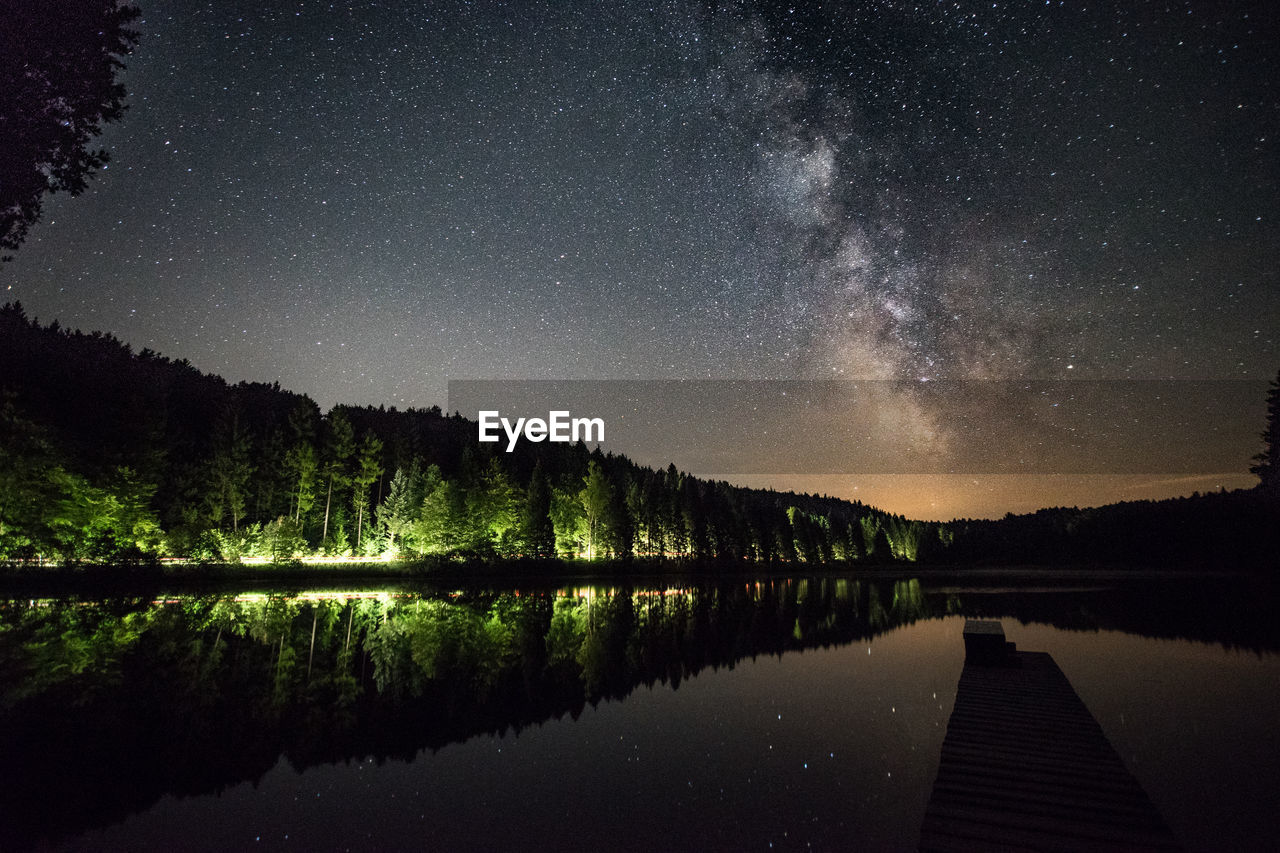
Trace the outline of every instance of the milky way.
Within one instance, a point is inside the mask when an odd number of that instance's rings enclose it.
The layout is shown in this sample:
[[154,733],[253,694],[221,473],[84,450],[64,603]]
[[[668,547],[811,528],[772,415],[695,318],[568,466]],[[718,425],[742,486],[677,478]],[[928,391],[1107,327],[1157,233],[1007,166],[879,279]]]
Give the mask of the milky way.
[[[21,298],[29,313],[75,327],[102,329],[236,380],[277,381],[322,402],[441,405],[449,378],[869,378],[919,380],[1015,378],[1270,378],[1280,362],[1280,299],[1273,250],[1277,242],[1277,13],[1269,3],[1052,3],[587,4],[569,3],[196,4],[143,5],[142,39],[127,71],[131,110],[104,138],[114,160],[82,198],[54,198],[15,261],[0,269],[6,298]],[[907,393],[900,402],[902,427],[931,435],[946,424]]]

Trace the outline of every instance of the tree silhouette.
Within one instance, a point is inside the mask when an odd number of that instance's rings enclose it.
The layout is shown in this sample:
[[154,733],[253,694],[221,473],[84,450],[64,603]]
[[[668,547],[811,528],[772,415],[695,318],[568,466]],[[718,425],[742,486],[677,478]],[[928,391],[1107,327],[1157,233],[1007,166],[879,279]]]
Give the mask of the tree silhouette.
[[110,156],[105,150],[89,150],[90,140],[101,132],[101,124],[118,120],[124,112],[125,87],[115,79],[139,34],[128,26],[140,16],[138,8],[111,0],[0,0],[0,147],[0,249],[16,250],[39,217],[44,193],[60,191],[81,194],[94,170],[105,166]]
[[1250,472],[1259,476],[1262,487],[1271,490],[1280,490],[1280,371],[1271,385],[1267,397],[1267,413],[1266,426],[1261,435],[1266,448],[1253,458],[1256,464],[1250,467]]
[[535,558],[544,559],[554,557],[556,544],[554,527],[550,516],[552,501],[551,489],[540,460],[535,465],[527,491],[522,524],[522,534],[527,554]]

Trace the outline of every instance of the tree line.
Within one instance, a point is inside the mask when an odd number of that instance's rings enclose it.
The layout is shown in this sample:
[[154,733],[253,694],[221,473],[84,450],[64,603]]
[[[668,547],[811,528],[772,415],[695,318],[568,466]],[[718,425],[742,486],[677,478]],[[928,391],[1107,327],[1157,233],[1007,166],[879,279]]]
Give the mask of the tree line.
[[250,559],[289,562],[311,558],[496,561],[510,559],[682,560],[729,565],[897,563],[1274,567],[1280,548],[1279,377],[1265,403],[1264,451],[1252,460],[1261,485],[1249,490],[1086,508],[1050,508],[996,520],[918,521],[833,497],[750,489],[691,476],[673,467],[653,468],[581,444],[521,443],[510,454],[478,441],[476,422],[432,409],[338,406],[324,413],[312,399],[272,384],[228,382],[146,349],[137,351],[108,334],[71,331],[28,318],[19,303],[0,306],[0,560],[113,563],[171,558],[230,563]]
[[5,364],[0,414],[0,559],[106,562],[174,557],[229,562],[252,558],[284,562],[317,556],[374,559],[649,558],[741,563],[891,562],[936,557],[949,541],[947,528],[830,497],[750,489],[697,478],[677,470],[643,467],[622,456],[579,445],[525,444],[508,454],[478,441],[475,421],[431,409],[337,406],[325,413],[306,396],[261,383],[232,384],[146,349],[137,352],[111,335],[73,331],[27,318],[19,303],[0,307],[0,363]]

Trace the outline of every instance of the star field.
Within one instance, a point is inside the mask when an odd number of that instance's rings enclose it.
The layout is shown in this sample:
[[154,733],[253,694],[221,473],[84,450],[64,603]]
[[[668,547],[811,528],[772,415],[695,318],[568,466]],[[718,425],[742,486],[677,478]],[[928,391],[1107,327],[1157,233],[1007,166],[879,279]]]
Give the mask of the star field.
[[[82,198],[50,198],[42,221],[0,277],[33,316],[108,332],[236,380],[277,381],[322,403],[443,404],[446,380],[472,378],[1270,378],[1280,362],[1280,295],[1272,251],[1277,242],[1277,15],[1269,3],[1053,3],[375,3],[143,4],[142,38],[125,75],[131,109],[103,137],[114,159]],[[924,429],[940,418],[907,395],[901,404]]]

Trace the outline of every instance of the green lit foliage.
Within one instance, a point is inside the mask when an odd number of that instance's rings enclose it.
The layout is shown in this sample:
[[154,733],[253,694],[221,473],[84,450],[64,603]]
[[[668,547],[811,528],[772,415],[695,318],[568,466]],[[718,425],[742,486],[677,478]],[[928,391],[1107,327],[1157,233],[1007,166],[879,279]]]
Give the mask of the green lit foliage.
[[[13,305],[0,307],[0,381],[7,390],[0,420],[0,556],[6,559],[96,561],[139,559],[154,553],[213,561],[253,556],[284,560],[330,555],[456,555],[483,559],[546,554],[665,558],[709,564],[867,562],[1077,562],[1273,564],[1276,549],[1270,489],[1094,509],[1055,509],[1001,521],[914,522],[858,504],[821,496],[746,489],[684,475],[673,466],[655,470],[579,446],[530,445],[510,455],[477,444],[473,422],[431,411],[338,407],[322,421],[315,402],[272,386],[228,383],[149,352],[136,354],[111,336],[41,326]],[[1265,450],[1254,467],[1265,485],[1274,483],[1280,376],[1268,394]]]
[[861,528],[856,521],[836,520],[833,535],[833,551],[835,559],[850,562],[858,560],[861,556],[859,544],[862,539]]
[[554,526],[557,553],[577,556],[585,550],[587,535],[587,522],[579,491],[552,487],[550,515]]
[[812,514],[799,510],[794,506],[788,508],[787,515],[792,527],[796,553],[807,562],[814,563],[828,562],[834,557],[830,539],[828,519],[824,516]]
[[606,516],[612,497],[613,490],[598,462],[594,459],[589,462],[588,473],[584,479],[584,486],[579,494],[586,525],[586,558],[591,559],[597,556],[597,550],[602,543],[602,535]]
[[862,552],[869,559],[876,558],[877,534],[880,529],[880,523],[877,517],[866,515],[859,519],[862,537]]
[[520,519],[520,496],[497,457],[491,459],[470,483],[465,496],[466,516],[464,537],[466,547],[479,552],[491,551],[500,544],[510,545],[517,524]]
[[482,702],[515,659],[513,629],[495,612],[478,612],[470,608],[445,605],[436,601],[433,606],[405,609],[400,619],[407,638],[414,674],[421,679],[435,681],[447,679],[463,683]]
[[352,506],[356,519],[356,551],[363,555],[370,555],[376,551],[372,525],[368,524],[371,487],[379,480],[383,472],[381,461],[383,442],[370,432],[365,432],[358,452],[356,468],[353,478]]
[[889,622],[894,625],[906,625],[927,617],[930,611],[927,605],[919,579],[911,579],[894,582],[891,603],[888,613]]
[[57,468],[48,475],[54,491],[44,525],[49,535],[48,543],[59,558],[66,561],[107,561],[138,558],[158,551],[164,540],[158,523],[148,506],[154,486],[140,482],[131,470],[123,468],[117,470],[106,487],[95,487],[82,477]]
[[417,553],[430,554],[444,554],[462,548],[467,530],[467,518],[466,495],[455,483],[445,480],[441,475],[438,466],[433,465],[428,468],[424,484],[425,496],[416,522],[411,526],[408,536],[412,547]]
[[412,500],[412,494],[415,490],[414,479],[422,479],[415,460],[413,468],[407,472],[402,468],[397,469],[388,487],[387,495],[376,511],[376,522],[382,538],[382,552],[394,555],[398,553],[405,535],[411,527],[416,509]]
[[256,522],[236,530],[220,529],[215,528],[207,530],[201,535],[193,549],[193,557],[202,562],[240,563],[246,557],[260,556],[262,526]]
[[7,678],[0,694],[0,708],[10,708],[25,699],[55,688],[84,705],[121,678],[121,662],[154,623],[159,610],[152,608],[121,613],[103,606],[85,606],[81,601],[63,600],[6,612],[0,636],[8,643],[16,643],[18,648],[6,648],[7,654],[0,656],[8,666]]
[[300,525],[290,517],[281,516],[263,526],[258,541],[257,555],[266,557],[274,563],[289,563],[298,561],[305,553],[307,544]]
[[[538,447],[521,458],[479,448],[469,422],[428,411],[338,407],[322,421],[314,402],[271,386],[226,383],[150,353],[136,355],[109,336],[86,336],[35,324],[16,306],[0,307],[0,352],[22,404],[41,414],[39,437],[58,435],[57,453],[38,450],[27,428],[10,419],[11,451],[0,463],[2,553],[26,558],[119,552],[103,518],[115,513],[109,492],[116,460],[137,460],[138,483],[159,483],[148,507],[169,523],[162,553],[202,560],[234,560],[250,555],[282,560],[319,555],[465,554],[471,558],[532,554],[646,556],[723,562],[860,559],[867,543],[848,541],[860,518],[867,518],[871,539],[882,524],[895,550],[914,535],[891,524],[886,515],[826,498],[742,489],[685,476],[672,466],[657,471],[580,447]],[[393,459],[400,468],[388,483],[379,469]],[[438,464],[431,482],[419,473],[428,461]],[[98,525],[72,536],[67,522]],[[144,529],[134,539],[143,553],[150,549]],[[90,383],[79,379],[106,363],[110,380],[99,369]],[[50,479],[55,468],[76,477]],[[526,474],[536,463],[546,477]]]
[[580,652],[588,629],[590,600],[586,597],[556,597],[552,618],[546,641],[548,663],[554,667],[577,666]]
[[663,476],[662,490],[663,495],[657,510],[661,515],[661,523],[665,532],[664,553],[673,556],[686,556],[689,550],[689,540],[683,508],[685,490],[684,483],[687,478],[675,468],[674,464],[669,464]]
[[0,401],[0,556],[15,558],[57,558],[68,561],[99,560],[132,560],[159,553],[165,539],[150,504],[157,486],[145,482],[131,469],[123,466],[111,470],[98,484],[63,467],[42,431],[36,425],[20,416],[9,394]]
[[327,557],[351,557],[352,549],[350,535],[348,514],[345,506],[338,505],[334,507],[329,517],[328,536],[321,542],[321,553]]

